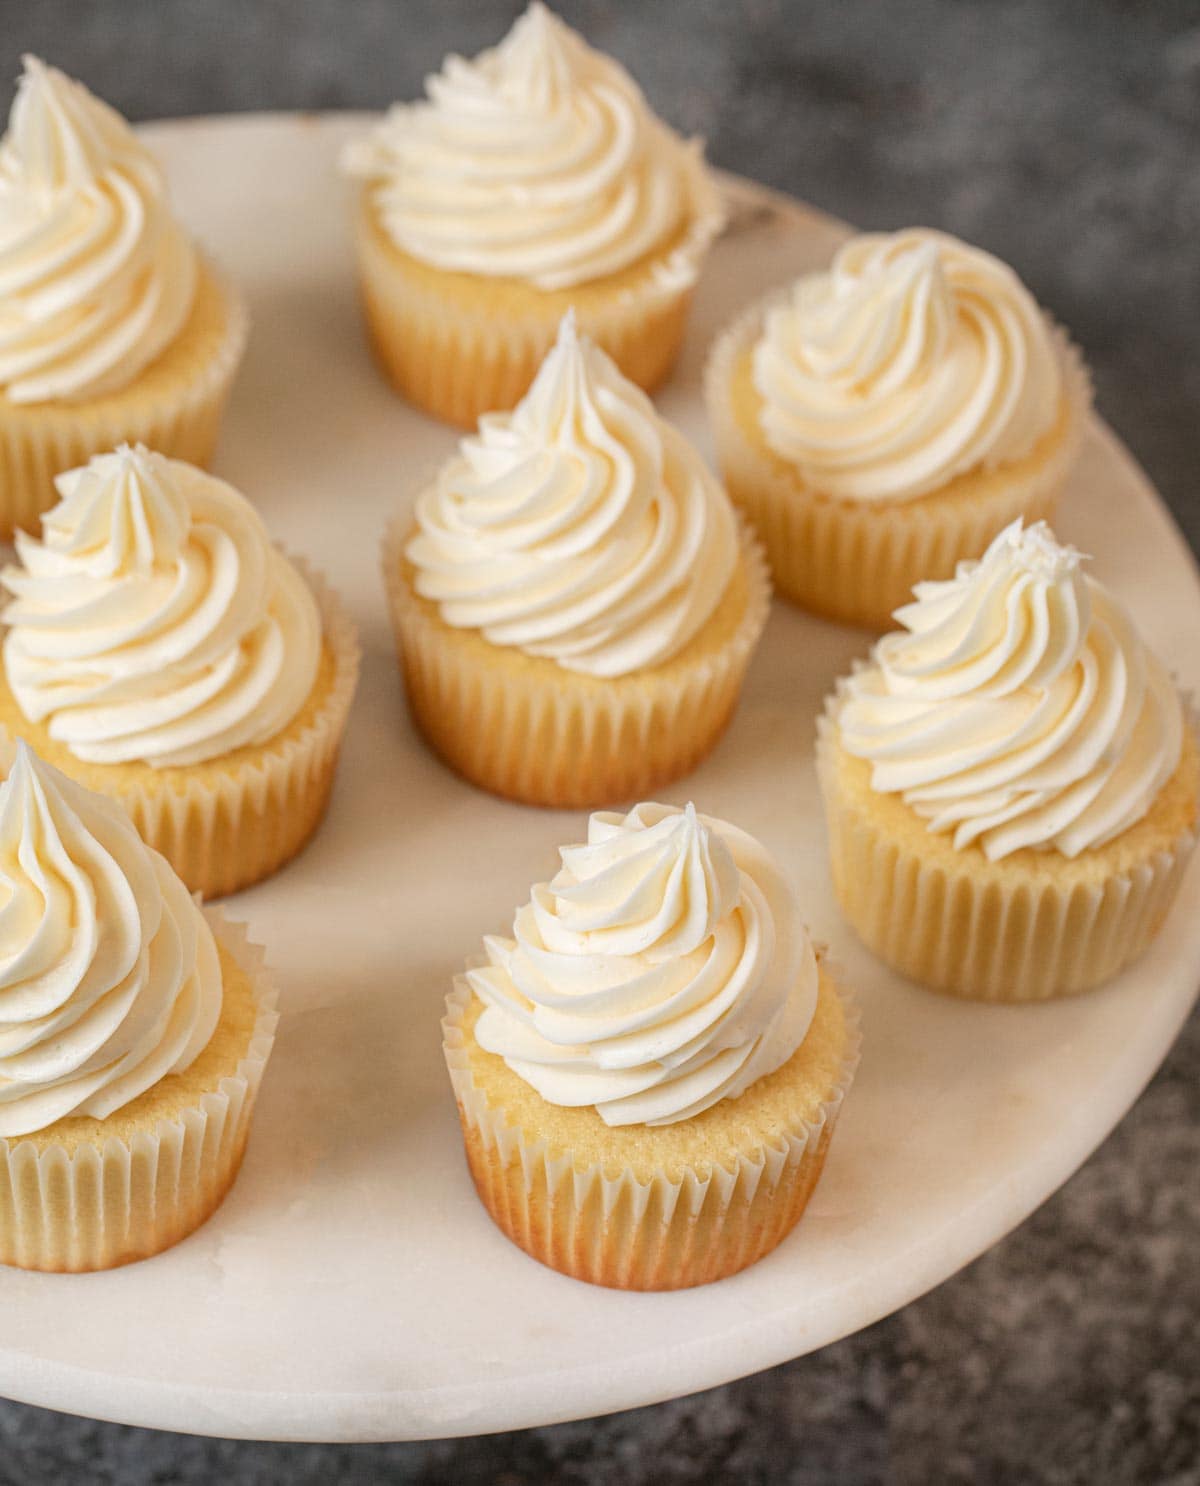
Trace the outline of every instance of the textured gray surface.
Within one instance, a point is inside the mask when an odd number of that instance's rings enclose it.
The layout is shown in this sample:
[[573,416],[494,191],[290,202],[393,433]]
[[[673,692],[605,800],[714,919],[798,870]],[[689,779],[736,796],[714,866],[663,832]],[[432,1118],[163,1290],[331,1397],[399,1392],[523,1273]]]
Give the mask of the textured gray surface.
[[[662,114],[707,138],[714,161],[805,197],[863,226],[940,225],[1006,256],[1081,342],[1095,370],[1101,409],[1145,463],[1196,546],[1200,541],[1196,424],[1200,398],[1200,4],[976,0],[872,0],[789,4],[781,0],[563,0],[560,12],[633,68]],[[699,1397],[608,1419],[482,1440],[383,1447],[249,1445],[151,1434],[0,1403],[0,1486],[53,1482],[521,1482],[982,1483],[1195,1486],[1200,1476],[1200,1022],[1195,1016],[1170,1059],[1116,1135],[1034,1219],[969,1270],[898,1315],[817,1355]],[[32,49],[83,77],[133,118],[258,108],[374,107],[415,92],[449,47],[469,53],[500,35],[518,7],[492,0],[0,0],[0,32],[6,44],[1,108],[21,50]]]

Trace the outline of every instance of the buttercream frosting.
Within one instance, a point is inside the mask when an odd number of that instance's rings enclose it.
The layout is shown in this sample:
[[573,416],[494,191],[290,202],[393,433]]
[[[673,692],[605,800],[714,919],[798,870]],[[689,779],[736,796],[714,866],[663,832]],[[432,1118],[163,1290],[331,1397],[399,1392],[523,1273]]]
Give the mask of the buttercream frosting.
[[437,603],[442,618],[451,626],[477,629],[491,642],[552,659],[567,669],[611,678],[665,662],[691,640],[721,602],[736,564],[740,541],[731,504],[701,458],[600,348],[576,332],[570,314],[529,392],[513,412],[487,415],[415,506],[419,530],[407,547],[418,593]]
[[9,627],[3,650],[7,680],[22,711],[30,721],[48,721],[49,732],[81,760],[110,764],[138,760],[157,766],[190,765],[266,742],[284,729],[300,710],[315,684],[321,651],[321,621],[316,601],[301,575],[272,544],[260,517],[238,491],[198,469],[138,447],[125,446],[57,478],[60,503],[43,517],[43,538],[16,534],[17,563],[4,568],[0,581],[12,596],[2,616]]
[[1059,418],[1063,388],[1062,368],[1049,323],[1015,273],[996,258],[938,231],[912,229],[889,235],[867,234],[853,238],[838,253],[829,271],[800,278],[788,295],[769,309],[753,353],[753,379],[760,399],[759,420],[766,441],[815,491],[861,501],[911,500],[939,488],[969,470],[987,470],[1025,458]]
[[686,809],[644,802],[625,815],[600,811],[589,818],[587,843],[561,849],[562,868],[550,882],[534,886],[529,903],[517,912],[511,936],[485,939],[487,964],[469,971],[466,979],[485,1006],[474,1029],[479,1046],[499,1056],[547,1102],[562,1106],[594,1106],[607,1125],[667,1125],[699,1114],[723,1099],[734,1098],[787,1061],[806,1036],[817,1002],[819,968],[794,896],[772,858],[758,842],[735,827]]
[[105,1119],[165,1077],[188,1068],[211,1040],[222,1006],[222,974],[213,934],[194,900],[163,858],[145,846],[120,806],[80,787],[18,743],[10,772],[0,789],[0,1138],[19,1138],[73,1115]]
[[1019,520],[1000,533],[980,560],[960,563],[954,579],[917,585],[914,602],[895,613],[902,629],[881,639],[868,663],[845,681],[835,711],[838,740],[847,752],[870,762],[873,789],[900,796],[937,832],[949,832],[958,849],[977,842],[992,861],[1025,847],[1055,850],[1070,858],[1113,839],[1141,819],[1180,763],[1185,723],[1178,694],[1163,666],[1143,645],[1125,608],[1104,586],[1083,572],[1081,553],[1057,542],[1043,522],[1025,529]]
[[127,386],[175,340],[191,312],[197,281],[196,250],[171,213],[160,168],[121,117],[79,83],[27,56],[5,136],[0,145],[0,387],[13,404],[92,399]]
[[[652,115],[635,83],[619,64],[595,51],[542,5],[534,3],[500,44],[470,61],[451,54],[438,74],[426,80],[426,100],[393,107],[371,136],[350,146],[344,161],[349,172],[370,182],[381,221],[396,244],[417,259],[444,270],[521,279],[541,290],[560,290],[617,273],[667,244],[697,218],[708,222],[711,236],[721,224],[719,197],[707,178],[699,144],[681,140]],[[657,267],[666,282],[686,286],[695,280],[698,254],[671,254]]]

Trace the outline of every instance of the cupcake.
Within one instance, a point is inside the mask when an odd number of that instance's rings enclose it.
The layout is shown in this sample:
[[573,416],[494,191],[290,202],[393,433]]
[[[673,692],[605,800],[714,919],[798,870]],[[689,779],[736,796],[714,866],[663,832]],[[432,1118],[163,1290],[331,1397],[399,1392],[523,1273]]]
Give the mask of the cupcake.
[[939,991],[971,998],[1018,1002],[1083,991],[1115,975],[1144,950],[1167,916],[1195,839],[1200,771],[1196,739],[1172,680],[1139,638],[1126,611],[1104,586],[1083,572],[1080,553],[1057,542],[1043,523],[1024,530],[1019,520],[997,536],[980,560],[961,563],[954,579],[918,585],[914,602],[896,613],[901,629],[880,640],[867,663],[838,685],[819,727],[818,766],[827,819],[835,890],[843,911],[866,945],[899,972]]
[[489,415],[416,502],[415,517],[398,520],[385,538],[385,579],[412,715],[435,750],[469,781],[507,798],[546,806],[585,806],[634,798],[688,772],[713,748],[735,707],[746,668],[767,617],[770,589],[758,547],[699,455],[597,346],[577,334],[569,314],[533,386],[513,413]]
[[798,604],[833,619],[882,629],[918,581],[952,577],[958,561],[979,556],[995,535],[1017,517],[1032,521],[1050,514],[1077,454],[1090,402],[1090,384],[1077,353],[1007,265],[944,234],[916,229],[855,237],[839,251],[829,271],[811,275],[754,307],[719,338],[709,361],[705,388],[719,459],[731,496],[751,517],[763,538],[777,591]]
[[10,540],[14,528],[35,529],[38,515],[54,503],[54,476],[123,440],[141,441],[177,457],[204,464],[212,454],[224,405],[247,339],[245,310],[229,286],[199,253],[171,214],[160,168],[120,116],[62,73],[28,56],[0,152],[0,538]]
[[798,1222],[820,1173],[858,1054],[857,1018],[808,938],[792,891],[764,847],[732,825],[669,806],[642,803],[628,814],[594,814],[585,844],[562,849],[562,869],[516,913],[512,936],[485,938],[486,958],[456,981],[443,1023],[445,1052],[462,1122],[468,1163],[483,1204],[506,1235],[537,1260],[575,1278],[624,1289],[676,1289],[716,1280],[754,1263],[777,1245]]
[[425,101],[393,107],[372,135],[347,149],[344,168],[362,182],[356,225],[363,306],[372,345],[384,371],[406,399],[435,416],[469,427],[483,411],[512,408],[529,386],[568,307],[575,306],[581,326],[616,360],[625,374],[650,391],[665,379],[675,362],[701,260],[724,221],[722,205],[696,142],[685,142],[652,115],[634,81],[616,62],[595,52],[542,5],[534,2],[502,43],[470,62],[453,55],[427,84]]
[[0,571],[0,583],[9,592],[0,687],[0,728],[28,740],[39,754],[85,785],[120,800],[149,844],[162,852],[190,889],[210,896],[233,892],[272,873],[303,847],[324,813],[357,676],[359,655],[355,630],[334,596],[317,576],[290,561],[272,545],[260,517],[237,490],[187,464],[125,445],[57,478],[60,503],[43,518],[42,540],[18,532],[15,563]]
[[40,1271],[102,1270],[159,1253],[192,1232],[219,1206],[237,1174],[276,1025],[275,994],[243,932],[199,908],[163,857],[143,844],[124,812],[110,800],[85,790],[20,744],[4,748],[5,781],[0,787],[0,895],[3,899],[4,954],[0,977],[0,1263]]

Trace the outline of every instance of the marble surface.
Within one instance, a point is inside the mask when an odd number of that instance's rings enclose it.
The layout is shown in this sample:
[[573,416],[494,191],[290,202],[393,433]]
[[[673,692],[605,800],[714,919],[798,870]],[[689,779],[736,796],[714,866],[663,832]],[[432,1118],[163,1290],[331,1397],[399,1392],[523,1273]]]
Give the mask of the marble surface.
[[[973,1268],[893,1318],[807,1359],[699,1397],[605,1420],[485,1440],[396,1447],[253,1446],[161,1436],[0,1405],[0,1481],[603,1481],[992,1482],[1195,1482],[1200,1479],[1200,1277],[1197,1273],[1200,1029],[1194,1017],[1168,1063],[1116,1135],[1055,1200]],[[563,7],[601,44],[628,59],[665,115],[708,136],[712,157],[868,226],[924,220],[970,236],[1008,256],[1079,339],[1096,368],[1101,410],[1141,456],[1194,542],[1200,535],[1194,471],[1200,293],[1193,242],[1200,219],[1200,26],[1195,5],[1021,4],[912,0],[907,4],[596,3]],[[28,46],[85,75],[134,117],[252,107],[374,106],[411,91],[451,43],[467,51],[502,31],[512,5],[360,0],[233,5],[232,0],[112,0],[104,6],[7,0],[4,32],[14,54]]]

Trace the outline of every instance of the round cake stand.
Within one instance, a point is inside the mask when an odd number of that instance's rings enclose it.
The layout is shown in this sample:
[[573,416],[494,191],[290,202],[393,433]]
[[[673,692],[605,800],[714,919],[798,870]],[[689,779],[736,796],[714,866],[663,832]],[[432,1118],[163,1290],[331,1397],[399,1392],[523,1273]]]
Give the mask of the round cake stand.
[[[856,945],[831,900],[812,758],[815,715],[833,679],[867,648],[867,638],[776,604],[735,722],[711,760],[664,796],[740,823],[776,851],[800,889],[805,916],[862,997],[866,1051],[820,1185],[802,1225],[767,1260],[719,1285],[673,1294],[627,1294],[592,1288],[543,1269],[505,1241],[480,1207],[469,1181],[440,1050],[439,1017],[449,978],[487,931],[503,930],[531,883],[553,873],[558,844],[582,838],[583,817],[513,807],[463,785],[426,752],[407,721],[384,611],[378,552],[381,530],[455,445],[456,434],[411,412],[383,384],[365,350],[356,306],[348,189],[335,168],[340,147],[367,122],[344,117],[256,116],[161,125],[145,131],[163,156],[182,215],[248,294],[254,329],[216,467],[259,505],[273,534],[326,570],[364,628],[365,668],[329,819],[305,855],[271,881],[228,904],[266,947],[281,986],[283,1019],[243,1173],[224,1207],[201,1231],[160,1258],[111,1273],[67,1278],[0,1270],[0,1393],[39,1405],[130,1423],[225,1436],[344,1442],[489,1432],[618,1410],[714,1385],[823,1346],[900,1308],[985,1251],[1059,1187],[1118,1122],[1166,1055],[1200,984],[1200,870],[1189,873],[1176,909],[1145,959],[1111,986],[1083,998],[1021,1010],[955,1003],[902,983]],[[1058,524],[1130,606],[1145,634],[1191,690],[1200,685],[1200,589],[1190,552],[1146,478],[1106,427],[1095,421]],[[708,449],[700,392],[703,354],[715,331],[754,295],[826,260],[846,228],[744,182],[727,181],[733,217],[702,278],[683,364],[660,400],[663,411]]]

